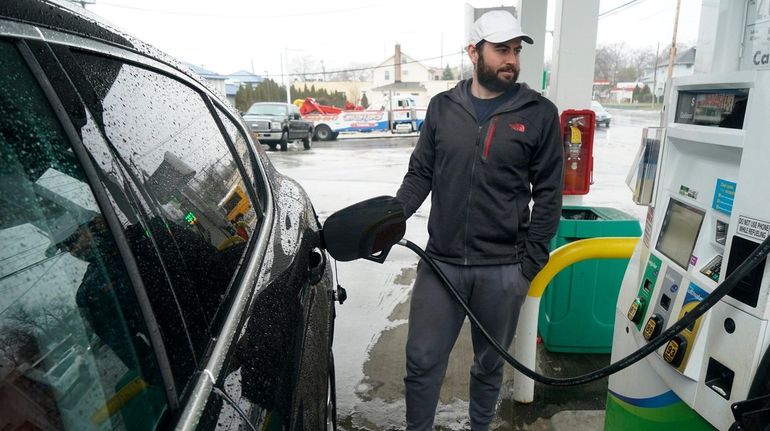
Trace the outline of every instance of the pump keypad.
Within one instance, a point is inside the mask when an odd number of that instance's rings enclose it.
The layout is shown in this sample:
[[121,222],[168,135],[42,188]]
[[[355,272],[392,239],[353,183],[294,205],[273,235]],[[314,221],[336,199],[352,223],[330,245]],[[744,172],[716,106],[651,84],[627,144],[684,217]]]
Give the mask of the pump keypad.
[[722,261],[722,255],[717,255],[706,265],[701,269],[701,273],[708,277],[713,281],[718,282],[721,271]]

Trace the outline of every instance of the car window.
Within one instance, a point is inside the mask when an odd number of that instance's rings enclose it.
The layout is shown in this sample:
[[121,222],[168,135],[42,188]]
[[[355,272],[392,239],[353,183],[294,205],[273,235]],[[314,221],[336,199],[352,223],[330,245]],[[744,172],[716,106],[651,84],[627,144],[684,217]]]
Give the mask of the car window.
[[251,106],[247,112],[248,115],[256,115],[279,116],[286,115],[287,111],[285,105],[279,104],[256,103]]
[[75,52],[75,57],[90,84],[98,94],[99,106],[92,107],[92,111],[100,113],[106,139],[117,152],[138,190],[137,200],[149,216],[147,226],[161,255],[163,263],[186,321],[197,360],[202,361],[224,315],[233,292],[232,283],[240,262],[254,233],[256,214],[235,161],[208,107],[199,93],[179,81],[146,69],[101,56]]
[[248,141],[237,126],[221,109],[217,108],[218,114],[226,130],[243,165],[247,177],[253,186],[257,194],[257,205],[255,205],[258,216],[254,219],[255,225],[250,228],[256,232],[259,228],[258,223],[260,223],[266,206],[267,194],[267,187],[259,170],[259,165],[255,160],[251,151]]
[[164,389],[150,342],[150,335],[139,307],[123,261],[82,169],[56,117],[34,78],[11,43],[0,40],[0,147],[0,406],[0,429],[116,429],[153,430],[167,407]]

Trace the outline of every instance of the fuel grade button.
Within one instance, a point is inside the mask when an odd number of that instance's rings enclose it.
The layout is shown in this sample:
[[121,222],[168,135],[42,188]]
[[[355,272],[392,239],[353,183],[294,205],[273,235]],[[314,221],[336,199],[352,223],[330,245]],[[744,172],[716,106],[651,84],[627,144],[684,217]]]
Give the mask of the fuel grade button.
[[677,335],[666,344],[663,355],[663,359],[672,366],[677,367],[682,363],[687,347],[687,340],[681,336]]
[[643,331],[643,337],[648,341],[657,336],[661,331],[663,324],[663,318],[657,314],[653,314],[648,320],[645,325]]
[[640,323],[643,313],[641,311],[643,307],[644,303],[644,299],[637,297],[632,303],[628,311],[627,315],[628,319],[635,323]]

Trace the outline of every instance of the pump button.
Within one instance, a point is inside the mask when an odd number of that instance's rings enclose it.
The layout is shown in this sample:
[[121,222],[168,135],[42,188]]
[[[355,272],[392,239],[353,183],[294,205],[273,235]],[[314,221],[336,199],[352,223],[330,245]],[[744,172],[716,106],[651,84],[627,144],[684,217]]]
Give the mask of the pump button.
[[637,297],[632,303],[627,314],[628,319],[635,323],[639,323],[643,317],[643,313],[644,299]]
[[650,340],[658,335],[661,331],[663,324],[663,318],[657,314],[653,314],[646,323],[643,331],[643,335],[646,340]]
[[674,367],[678,367],[681,364],[686,352],[687,346],[687,340],[678,335],[667,343],[663,355],[663,359]]

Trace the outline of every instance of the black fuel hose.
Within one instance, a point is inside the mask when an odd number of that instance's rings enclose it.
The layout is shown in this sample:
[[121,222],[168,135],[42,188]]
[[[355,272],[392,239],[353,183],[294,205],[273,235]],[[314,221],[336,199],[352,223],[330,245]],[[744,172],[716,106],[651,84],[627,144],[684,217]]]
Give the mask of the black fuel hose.
[[557,378],[541,375],[529,369],[512,357],[487,331],[479,322],[459,293],[446,276],[430,257],[418,246],[405,239],[400,240],[398,244],[410,249],[429,265],[439,277],[449,292],[462,307],[470,320],[507,363],[526,376],[540,383],[553,386],[573,386],[588,383],[610,375],[622,370],[639,361],[676,336],[712,307],[727,294],[767,256],[770,251],[770,237],[768,237],[747,257],[745,261],[699,304],[665,331],[654,338],[646,345],[618,361],[598,370],[580,376],[561,378]]

